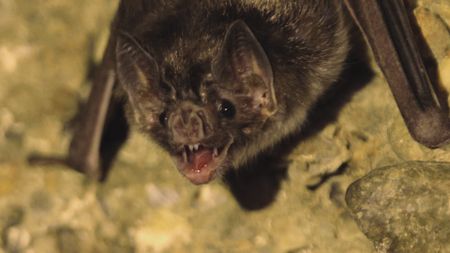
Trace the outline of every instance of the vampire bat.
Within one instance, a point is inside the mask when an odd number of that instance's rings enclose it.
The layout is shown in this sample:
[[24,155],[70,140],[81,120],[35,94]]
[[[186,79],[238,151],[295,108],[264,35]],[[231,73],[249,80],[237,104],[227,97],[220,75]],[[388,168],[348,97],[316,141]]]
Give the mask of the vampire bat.
[[413,138],[430,148],[446,144],[450,136],[447,112],[436,98],[435,90],[428,77],[415,42],[403,1],[362,0],[229,0],[201,0],[195,1],[173,0],[122,0],[111,28],[111,34],[103,61],[97,73],[81,122],[74,134],[67,158],[58,160],[96,179],[105,179],[114,158],[127,137],[129,124],[134,125],[168,152],[173,159],[179,171],[194,184],[204,184],[233,168],[238,168],[301,127],[307,118],[309,110],[335,81],[341,72],[350,47],[348,13],[360,28],[388,82],[406,124]]

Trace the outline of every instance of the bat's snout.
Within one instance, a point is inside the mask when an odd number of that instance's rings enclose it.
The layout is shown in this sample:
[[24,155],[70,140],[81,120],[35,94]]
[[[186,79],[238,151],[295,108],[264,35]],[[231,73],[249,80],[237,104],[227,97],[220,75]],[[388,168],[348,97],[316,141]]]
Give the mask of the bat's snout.
[[173,112],[169,119],[169,126],[171,130],[173,136],[173,140],[177,143],[184,144],[193,144],[198,143],[208,137],[211,133],[212,128],[207,119],[207,114],[204,109],[191,103],[185,102],[177,110]]

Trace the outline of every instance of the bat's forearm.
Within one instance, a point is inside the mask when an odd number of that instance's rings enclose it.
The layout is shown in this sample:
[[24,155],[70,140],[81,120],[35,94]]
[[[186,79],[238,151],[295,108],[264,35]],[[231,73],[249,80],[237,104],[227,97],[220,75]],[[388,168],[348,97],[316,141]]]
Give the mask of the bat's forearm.
[[402,115],[411,134],[417,141],[429,147],[436,147],[447,143],[450,138],[450,126],[447,114],[436,98],[435,92],[428,76],[418,49],[404,5],[402,1],[392,1],[370,0],[366,1],[352,0],[345,0],[346,5],[357,24],[363,32],[369,45],[374,53],[377,62],[385,76]]

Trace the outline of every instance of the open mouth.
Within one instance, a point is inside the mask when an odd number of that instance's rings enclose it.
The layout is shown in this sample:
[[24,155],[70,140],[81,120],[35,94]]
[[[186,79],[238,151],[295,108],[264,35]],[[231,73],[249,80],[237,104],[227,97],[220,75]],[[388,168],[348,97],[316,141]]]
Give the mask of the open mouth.
[[227,144],[221,147],[209,147],[205,145],[199,143],[190,145],[184,145],[176,160],[177,160],[177,166],[180,172],[193,183],[198,185],[207,183],[214,179],[217,174],[218,169],[220,168],[223,163],[228,152],[229,148],[233,142],[231,139]]

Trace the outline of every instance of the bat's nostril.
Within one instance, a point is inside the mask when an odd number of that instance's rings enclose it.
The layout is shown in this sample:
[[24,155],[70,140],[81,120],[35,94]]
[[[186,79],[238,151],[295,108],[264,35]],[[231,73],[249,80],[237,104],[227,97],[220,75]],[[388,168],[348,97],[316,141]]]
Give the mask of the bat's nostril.
[[174,117],[172,127],[171,125],[173,135],[176,141],[182,143],[195,143],[200,141],[205,138],[204,123],[202,118],[198,112],[198,110],[194,110],[190,108],[178,111],[178,112]]
[[207,115],[204,110],[200,110],[196,113],[201,122],[201,126],[200,126],[202,131],[205,136],[211,135],[212,133],[213,128],[211,124],[211,123],[210,119],[209,121]]
[[192,110],[182,110],[180,114],[182,122],[184,125],[188,125],[191,117],[191,114]]

